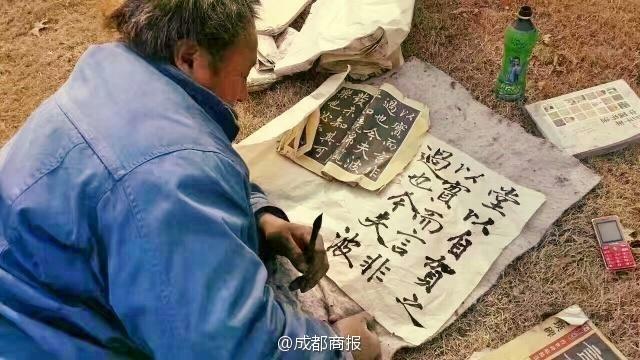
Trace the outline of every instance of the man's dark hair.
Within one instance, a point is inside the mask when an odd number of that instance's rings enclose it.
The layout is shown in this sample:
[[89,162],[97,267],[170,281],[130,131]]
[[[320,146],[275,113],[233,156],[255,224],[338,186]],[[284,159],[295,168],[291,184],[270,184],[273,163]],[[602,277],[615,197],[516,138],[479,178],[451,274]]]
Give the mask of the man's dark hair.
[[173,58],[176,46],[180,40],[191,40],[203,47],[214,57],[214,62],[219,62],[223,54],[240,37],[249,29],[255,16],[259,0],[124,0],[122,4],[108,16],[108,21],[112,23],[120,33],[124,42],[146,57],[173,63]]

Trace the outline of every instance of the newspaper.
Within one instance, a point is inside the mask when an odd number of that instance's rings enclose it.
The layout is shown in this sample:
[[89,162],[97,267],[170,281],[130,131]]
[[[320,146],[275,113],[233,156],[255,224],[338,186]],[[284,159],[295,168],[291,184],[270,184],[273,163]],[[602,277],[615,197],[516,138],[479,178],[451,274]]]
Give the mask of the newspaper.
[[399,91],[389,84],[384,84],[379,88],[347,83],[322,106],[280,140],[279,152],[312,172],[325,177],[361,186],[368,190],[380,190],[394,178],[408,163],[414,156],[419,146],[420,140],[428,128],[428,109],[422,104],[404,97]]
[[621,360],[628,359],[602,334],[577,305],[574,305],[547,319],[527,332],[496,350],[490,352],[486,355],[475,354],[477,360]]
[[608,83],[525,106],[528,112],[544,136],[561,149],[579,158],[602,154],[617,150],[632,143],[640,140],[640,99],[623,79]]

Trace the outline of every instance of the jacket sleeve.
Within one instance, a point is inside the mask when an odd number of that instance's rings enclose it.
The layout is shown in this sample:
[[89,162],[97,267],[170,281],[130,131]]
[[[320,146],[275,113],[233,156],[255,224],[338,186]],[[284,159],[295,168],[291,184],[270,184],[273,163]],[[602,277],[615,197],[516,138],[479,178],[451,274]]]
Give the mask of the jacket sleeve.
[[279,352],[278,339],[282,336],[289,336],[295,344],[296,338],[318,336],[328,343],[328,337],[336,336],[328,324],[305,316],[276,301],[272,291],[266,284],[266,270],[255,252],[244,241],[255,224],[246,219],[254,216],[249,201],[250,189],[244,180],[244,175],[230,161],[218,154],[194,151],[181,151],[154,159],[140,166],[120,180],[102,199],[98,208],[100,232],[108,252],[109,302],[131,338],[156,359],[339,358],[345,355],[338,352]]
[[267,196],[260,186],[254,183],[251,183],[251,191],[250,200],[253,212],[256,218],[259,219],[260,215],[265,213],[269,213],[280,218],[284,220],[289,221],[288,217],[284,211],[271,203]]

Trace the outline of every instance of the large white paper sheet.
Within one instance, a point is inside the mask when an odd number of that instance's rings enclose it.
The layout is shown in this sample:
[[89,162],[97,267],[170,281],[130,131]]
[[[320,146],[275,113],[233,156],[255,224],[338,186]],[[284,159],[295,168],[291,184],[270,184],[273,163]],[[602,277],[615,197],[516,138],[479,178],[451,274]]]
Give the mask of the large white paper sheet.
[[432,136],[426,137],[418,154],[403,173],[379,195],[337,182],[328,182],[276,153],[276,142],[280,135],[300,122],[338,89],[345,73],[333,77],[313,94],[239,144],[236,148],[250,167],[253,181],[261,185],[273,200],[288,213],[293,222],[310,223],[320,212],[324,213],[323,237],[330,256],[331,267],[328,276],[363,308],[372,313],[384,327],[414,345],[418,345],[438,332],[478,284],[500,253],[518,234],[544,201],[544,195],[514,183],[480,164],[467,155]]
[[[330,277],[351,297],[389,330],[416,346],[437,333],[478,283],[505,246],[513,240],[544,200],[544,195],[516,184],[493,172],[463,153],[428,135],[420,153],[395,184],[390,185],[380,196],[335,182],[328,182],[276,154],[272,142],[237,148],[248,162],[253,177],[288,214],[293,221],[310,223],[317,214],[324,213],[323,236],[330,255]],[[433,156],[452,153],[451,157],[441,160],[452,164],[436,173],[455,185],[458,180],[463,187],[452,185],[437,179],[428,167],[440,161]],[[377,239],[375,222],[389,218],[378,227],[384,246]],[[484,174],[474,185],[472,177]],[[423,159],[431,154],[429,165]]]

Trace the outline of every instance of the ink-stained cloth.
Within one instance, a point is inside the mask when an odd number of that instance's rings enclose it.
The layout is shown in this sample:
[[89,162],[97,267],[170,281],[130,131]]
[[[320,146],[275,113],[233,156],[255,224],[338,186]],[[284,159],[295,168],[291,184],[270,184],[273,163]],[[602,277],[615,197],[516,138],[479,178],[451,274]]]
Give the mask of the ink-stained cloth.
[[0,151],[0,358],[23,358],[28,354],[49,354],[46,358],[83,359],[122,358],[190,359],[340,357],[345,354],[324,352],[278,352],[277,341],[280,336],[336,336],[328,324],[299,313],[275,299],[272,289],[265,285],[267,272],[258,255],[259,239],[254,213],[270,206],[265,195],[249,182],[248,169],[230,144],[238,129],[232,111],[217,97],[165,64],[151,64],[120,43],[91,47],[80,59],[67,82],[35,111],[18,133]]

